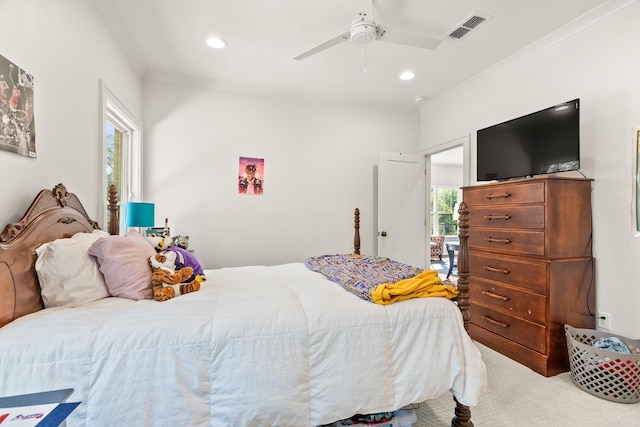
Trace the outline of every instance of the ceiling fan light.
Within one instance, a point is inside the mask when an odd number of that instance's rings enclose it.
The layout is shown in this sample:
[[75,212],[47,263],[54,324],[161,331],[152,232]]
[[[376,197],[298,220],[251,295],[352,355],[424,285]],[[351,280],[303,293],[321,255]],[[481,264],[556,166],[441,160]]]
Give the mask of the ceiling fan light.
[[414,77],[415,79],[415,73],[411,71],[403,71],[399,76],[400,79],[405,81],[412,80]]
[[206,40],[206,44],[211,47],[215,49],[221,49],[225,47],[226,43],[221,39],[217,37],[211,37]]

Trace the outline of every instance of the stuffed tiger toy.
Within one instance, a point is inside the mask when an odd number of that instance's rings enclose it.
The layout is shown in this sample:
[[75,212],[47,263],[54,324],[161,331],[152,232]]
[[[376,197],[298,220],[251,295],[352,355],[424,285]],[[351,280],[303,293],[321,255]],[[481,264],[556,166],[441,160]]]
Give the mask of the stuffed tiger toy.
[[194,280],[188,283],[183,283],[191,277],[194,272],[192,267],[185,266],[175,271],[176,259],[176,253],[171,251],[164,251],[151,256],[149,259],[152,271],[151,281],[154,299],[158,301],[165,301],[180,295],[200,290],[200,280]]

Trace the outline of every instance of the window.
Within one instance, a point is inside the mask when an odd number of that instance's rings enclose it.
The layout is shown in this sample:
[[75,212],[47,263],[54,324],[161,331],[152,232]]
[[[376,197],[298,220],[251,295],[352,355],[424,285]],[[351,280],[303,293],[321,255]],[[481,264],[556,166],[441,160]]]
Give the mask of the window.
[[431,225],[430,230],[431,235],[457,236],[458,232],[457,219],[457,204],[460,197],[460,190],[456,188],[436,187],[431,187],[430,204]]
[[142,174],[141,161],[141,124],[118,100],[101,81],[100,87],[101,91],[100,96],[102,104],[102,116],[101,120],[102,132],[103,156],[101,200],[102,222],[105,229],[109,223],[111,213],[107,210],[108,190],[113,183],[117,188],[121,207],[120,214],[120,230],[124,230],[124,218],[122,214],[122,207],[127,201],[140,200],[141,196],[141,178]]

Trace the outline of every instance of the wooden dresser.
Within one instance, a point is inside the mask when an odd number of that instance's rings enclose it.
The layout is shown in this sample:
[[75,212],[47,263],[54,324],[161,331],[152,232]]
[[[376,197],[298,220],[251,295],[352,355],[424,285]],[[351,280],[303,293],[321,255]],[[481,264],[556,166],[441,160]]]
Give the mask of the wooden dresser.
[[546,376],[551,376],[569,369],[564,329],[564,323],[580,328],[595,328],[591,211],[591,180],[587,179],[547,177],[463,187],[463,199],[468,209],[468,233],[471,337],[476,340]]

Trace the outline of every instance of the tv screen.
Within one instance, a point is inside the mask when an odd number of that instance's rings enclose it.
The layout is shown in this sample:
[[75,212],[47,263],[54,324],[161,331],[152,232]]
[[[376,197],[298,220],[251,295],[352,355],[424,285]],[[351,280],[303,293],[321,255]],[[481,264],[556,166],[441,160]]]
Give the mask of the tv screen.
[[580,169],[579,108],[579,98],[571,101],[561,104],[477,131],[477,181],[503,180]]

